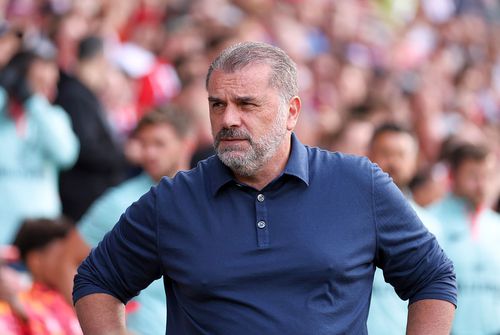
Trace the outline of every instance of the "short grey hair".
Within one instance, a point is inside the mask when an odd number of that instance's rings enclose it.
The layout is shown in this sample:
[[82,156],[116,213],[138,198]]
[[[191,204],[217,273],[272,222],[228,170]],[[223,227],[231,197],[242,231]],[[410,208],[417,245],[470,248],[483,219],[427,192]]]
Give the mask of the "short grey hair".
[[208,88],[210,78],[213,71],[219,69],[224,71],[230,73],[240,70],[250,64],[268,64],[271,68],[270,86],[279,90],[282,98],[286,101],[290,100],[294,96],[298,95],[297,70],[296,65],[282,49],[262,42],[243,42],[231,46],[224,50],[211,64],[208,70],[206,81],[206,88]]

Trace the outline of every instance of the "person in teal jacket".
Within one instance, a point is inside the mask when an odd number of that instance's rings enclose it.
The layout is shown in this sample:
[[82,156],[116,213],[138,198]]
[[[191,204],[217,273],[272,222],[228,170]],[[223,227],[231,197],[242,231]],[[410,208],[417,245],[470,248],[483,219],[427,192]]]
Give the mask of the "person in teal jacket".
[[[418,143],[413,134],[398,124],[388,123],[381,125],[375,130],[370,143],[369,158],[375,163],[379,165],[382,170],[390,175],[400,190],[405,194],[419,218],[430,231],[439,239],[439,226],[437,220],[428,211],[412,201],[408,186],[417,171]],[[398,335],[405,334],[407,318],[408,303],[400,299],[392,286],[385,282],[382,272],[378,268],[375,272],[370,308],[367,323],[369,335]]]
[[451,192],[444,197],[441,201],[430,207],[430,211],[438,218],[441,225],[442,235],[442,245],[445,251],[454,263],[457,277],[459,307],[456,311],[452,331],[453,335],[479,335],[500,334],[500,215],[487,207],[486,202],[495,172],[495,160],[491,152],[485,147],[477,145],[464,144],[457,147],[449,156],[449,161],[451,180]]
[[[178,171],[188,167],[192,150],[192,142],[190,134],[190,123],[185,113],[171,107],[165,107],[152,111],[144,116],[138,124],[134,133],[142,148],[141,164],[144,170],[141,174],[107,191],[93,203],[77,225],[77,236],[73,236],[75,242],[73,246],[79,244],[84,252],[79,252],[81,256],[86,256],[91,247],[95,247],[108,231],[111,230],[127,207],[145,193],[164,176],[173,176]],[[166,321],[166,302],[163,284],[162,280],[157,280],[144,290],[140,294],[131,305],[130,311],[127,316],[127,327],[133,334],[144,335],[164,334]]]
[[0,245],[10,244],[24,218],[57,218],[61,213],[61,204],[58,191],[58,174],[61,169],[68,168],[76,161],[79,150],[79,143],[72,129],[70,120],[62,108],[53,105],[48,101],[53,96],[58,76],[57,66],[53,58],[28,51],[23,51],[16,54],[0,73]]

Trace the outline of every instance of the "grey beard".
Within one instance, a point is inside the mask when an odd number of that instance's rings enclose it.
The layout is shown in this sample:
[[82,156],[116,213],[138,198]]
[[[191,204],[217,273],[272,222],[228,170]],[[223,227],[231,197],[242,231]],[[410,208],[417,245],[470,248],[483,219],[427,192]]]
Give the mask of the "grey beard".
[[[214,146],[219,159],[234,172],[239,175],[247,177],[253,176],[262,165],[265,163],[260,161],[265,154],[264,149],[259,144],[255,143],[246,131],[234,128],[223,128],[217,135],[214,142]],[[230,154],[234,150],[230,148],[220,150],[219,146],[221,139],[229,139],[231,138],[238,138],[247,140],[250,145],[250,149],[242,156],[234,156]]]
[[[269,161],[277,151],[285,136],[287,131],[286,126],[286,120],[288,115],[286,109],[280,108],[279,113],[274,121],[268,134],[256,142],[245,130],[234,128],[224,128],[215,136],[214,143],[215,150],[220,160],[236,174],[245,177],[251,177],[256,175],[261,167]],[[230,139],[235,138],[244,139],[248,141],[250,145],[250,149],[241,155],[233,156],[230,148],[220,150],[219,146],[221,139]]]

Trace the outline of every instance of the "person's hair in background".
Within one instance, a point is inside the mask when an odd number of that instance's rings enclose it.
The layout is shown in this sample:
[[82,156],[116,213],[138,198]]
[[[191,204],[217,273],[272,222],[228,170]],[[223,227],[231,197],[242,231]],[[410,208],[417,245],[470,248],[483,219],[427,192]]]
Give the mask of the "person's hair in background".
[[62,216],[52,219],[42,218],[28,219],[23,222],[16,235],[13,244],[19,251],[20,259],[25,265],[32,277],[34,283],[39,283],[52,289],[65,296],[68,303],[70,298],[67,294],[68,287],[72,287],[72,281],[68,280],[69,277],[63,275],[69,272],[74,273],[76,265],[70,265],[66,258],[65,252],[66,248],[67,238],[74,227],[74,223],[66,217]]
[[298,94],[297,71],[295,63],[279,48],[269,46],[268,44],[254,42],[252,43],[240,43],[236,44],[222,52],[219,57],[215,59],[209,68],[206,79],[206,87],[208,87],[209,80],[213,71],[220,69],[226,72],[231,73],[242,69],[248,65],[262,64],[266,64],[271,67],[270,86],[279,89],[283,102],[286,102],[294,96]]
[[487,158],[489,154],[489,150],[486,146],[470,144],[466,144],[458,145],[455,149],[450,152],[448,159],[451,171],[454,173],[460,168],[465,161],[470,160],[478,162],[482,162]]
[[126,145],[126,152],[128,159],[139,166],[152,178],[157,182],[164,176],[173,176],[177,171],[187,169],[194,149],[194,143],[193,128],[191,118],[188,112],[174,105],[163,105],[152,110],[143,116],[138,123]]
[[54,219],[31,219],[25,220],[19,230],[13,243],[19,249],[20,258],[25,262],[31,252],[43,250],[45,248],[55,241],[64,239],[69,233],[73,226],[67,218],[63,217],[61,217]]
[[431,167],[427,167],[419,170],[410,182],[408,186],[412,194],[413,200],[419,205],[423,207],[429,206],[443,198],[448,188],[448,182],[447,170],[444,164],[439,163]]
[[78,46],[77,55],[78,60],[81,61],[89,60],[101,55],[104,51],[104,44],[102,39],[96,36],[91,35],[86,37],[81,40]]
[[171,125],[174,129],[179,137],[183,138],[187,137],[190,133],[192,128],[191,121],[189,115],[185,112],[181,111],[177,106],[171,105],[165,105],[156,108],[152,110],[141,118],[137,124],[133,132],[132,136],[134,136],[146,127],[149,126],[165,123]]
[[397,186],[405,192],[407,192],[408,184],[416,173],[417,169],[419,147],[416,139],[412,133],[401,125],[387,122],[375,129],[370,142],[370,159],[377,164],[392,177]]
[[25,102],[34,94],[40,94],[50,101],[54,100],[58,76],[58,69],[56,63],[56,59],[57,51],[51,42],[45,39],[31,39],[24,43],[0,71],[0,84],[6,91],[10,99],[20,104]]
[[381,135],[387,133],[391,133],[406,134],[414,138],[414,134],[408,129],[399,124],[391,122],[387,122],[382,124],[376,128],[375,128],[374,132],[372,136],[372,143],[378,139]]
[[79,42],[77,52],[77,65],[75,69],[77,77],[78,77],[95,93],[100,93],[107,83],[103,77],[107,73],[106,71],[109,64],[105,56],[104,49],[104,41],[99,36],[90,35],[85,37]]
[[14,241],[14,246],[18,248],[20,256],[25,263],[33,279],[33,283],[30,289],[20,293],[12,299],[18,306],[17,314],[22,316],[22,322],[30,334],[34,332],[47,333],[58,333],[70,335],[82,334],[75,313],[71,305],[64,296],[62,291],[63,287],[61,281],[62,267],[67,266],[64,255],[66,248],[67,238],[74,225],[63,217],[53,219],[42,218],[25,220],[19,230]]
[[493,155],[487,146],[478,144],[473,144],[465,143],[458,146],[450,152],[448,159],[450,171],[450,176],[452,180],[452,189],[454,194],[466,200],[475,208],[485,205],[490,206],[493,200],[490,197],[492,183],[491,182],[495,163]]

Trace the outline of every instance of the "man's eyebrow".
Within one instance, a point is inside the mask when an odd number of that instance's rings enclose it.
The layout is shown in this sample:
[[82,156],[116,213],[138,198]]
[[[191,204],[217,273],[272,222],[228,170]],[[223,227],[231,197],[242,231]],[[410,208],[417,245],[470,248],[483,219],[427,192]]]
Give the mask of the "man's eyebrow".
[[258,99],[254,98],[256,97],[246,96],[241,96],[243,97],[238,97],[235,99],[237,103],[254,103],[254,104],[258,103]]
[[209,102],[222,102],[223,100],[219,98],[211,96],[209,96],[208,99]]
[[[243,97],[239,97],[235,98],[236,102],[236,103],[240,104],[245,103],[249,103],[258,104],[259,100],[257,98],[250,96],[241,96]],[[220,102],[224,102],[224,100],[213,96],[209,96],[208,99],[209,102],[216,102],[214,103]]]

